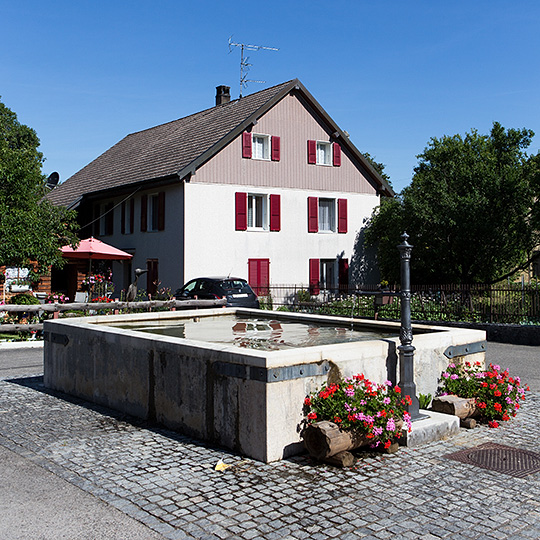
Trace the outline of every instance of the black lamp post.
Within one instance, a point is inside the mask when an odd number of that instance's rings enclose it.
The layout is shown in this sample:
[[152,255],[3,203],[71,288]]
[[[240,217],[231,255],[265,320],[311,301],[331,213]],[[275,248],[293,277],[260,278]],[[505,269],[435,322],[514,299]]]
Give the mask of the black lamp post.
[[414,354],[415,348],[412,344],[413,337],[411,321],[411,310],[410,303],[411,299],[410,280],[410,263],[412,247],[414,247],[407,242],[408,236],[405,231],[402,236],[403,242],[396,247],[400,251],[401,265],[401,317],[400,338],[401,344],[398,348],[400,363],[400,378],[399,385],[402,391],[402,395],[409,395],[413,403],[406,408],[413,421],[425,417],[419,413],[419,403],[416,393],[416,386],[414,380]]

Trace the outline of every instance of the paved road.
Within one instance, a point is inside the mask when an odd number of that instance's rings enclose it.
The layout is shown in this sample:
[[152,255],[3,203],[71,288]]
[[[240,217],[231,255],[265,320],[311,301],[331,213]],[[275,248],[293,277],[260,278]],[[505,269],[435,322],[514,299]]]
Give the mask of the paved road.
[[[521,479],[444,458],[447,454],[489,441],[535,452],[540,452],[538,421],[540,414],[540,393],[530,394],[517,417],[495,430],[482,426],[473,430],[463,430],[451,439],[425,445],[417,449],[403,448],[393,456],[367,455],[352,469],[340,470],[310,462],[306,456],[267,465],[202,444],[166,430],[154,429],[104,409],[47,392],[38,376],[0,382],[0,539],[168,538],[298,540],[413,538],[417,539],[540,539],[540,471]],[[540,389],[536,348],[489,344],[489,359],[518,374],[536,390]],[[12,352],[0,351],[1,376],[39,373],[40,351]],[[214,465],[221,457],[233,467],[216,473]]]

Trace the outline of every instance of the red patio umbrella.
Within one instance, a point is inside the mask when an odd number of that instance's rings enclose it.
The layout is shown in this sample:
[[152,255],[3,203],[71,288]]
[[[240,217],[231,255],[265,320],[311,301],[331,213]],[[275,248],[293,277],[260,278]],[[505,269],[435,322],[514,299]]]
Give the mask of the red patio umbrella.
[[75,249],[68,245],[60,248],[63,256],[67,258],[76,259],[105,260],[126,260],[130,259],[134,256],[92,237],[89,238],[81,241],[77,248]]

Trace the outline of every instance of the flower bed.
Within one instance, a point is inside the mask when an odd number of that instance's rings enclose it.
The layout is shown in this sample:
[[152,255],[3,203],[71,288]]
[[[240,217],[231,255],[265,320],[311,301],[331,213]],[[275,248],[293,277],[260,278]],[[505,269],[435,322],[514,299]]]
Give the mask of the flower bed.
[[507,421],[516,414],[520,407],[520,401],[525,399],[525,392],[530,390],[528,386],[522,387],[520,377],[511,377],[507,369],[502,371],[499,365],[490,364],[488,370],[482,369],[481,363],[470,364],[468,361],[463,364],[457,364],[451,363],[446,371],[442,373],[441,383],[438,395],[455,395],[464,398],[475,398],[476,416],[479,420],[487,422],[489,426],[494,428],[499,427],[499,421]]

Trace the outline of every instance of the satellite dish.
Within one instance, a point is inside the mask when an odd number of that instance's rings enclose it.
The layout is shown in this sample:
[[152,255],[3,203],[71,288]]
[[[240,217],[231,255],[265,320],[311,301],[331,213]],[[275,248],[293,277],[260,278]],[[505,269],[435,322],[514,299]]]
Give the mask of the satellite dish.
[[52,190],[56,187],[59,181],[60,177],[58,172],[52,172],[49,176],[46,183],[46,187]]

